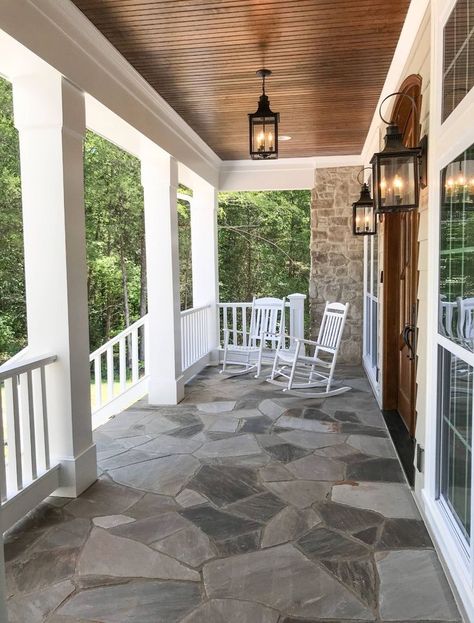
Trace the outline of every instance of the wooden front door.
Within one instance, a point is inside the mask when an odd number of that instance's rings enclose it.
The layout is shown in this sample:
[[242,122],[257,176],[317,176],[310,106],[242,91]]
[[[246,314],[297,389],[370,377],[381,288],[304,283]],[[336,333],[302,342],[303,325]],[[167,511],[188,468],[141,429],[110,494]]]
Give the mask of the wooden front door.
[[[405,424],[410,435],[414,437],[416,421],[416,331],[418,268],[418,227],[419,217],[418,210],[410,212],[396,213],[385,215],[383,221],[384,249],[384,285],[383,384],[383,408],[390,410],[396,410]],[[399,96],[391,119],[396,122],[403,133],[404,144],[411,147],[419,144],[419,120],[414,118],[412,105],[408,98]],[[421,105],[421,78],[417,76],[410,76],[399,90],[410,95]]]
[[418,211],[399,214],[400,241],[398,259],[398,268],[399,310],[398,316],[399,338],[398,384],[397,409],[406,425],[410,435],[414,436],[415,428],[416,374],[416,326],[417,304],[418,260]]

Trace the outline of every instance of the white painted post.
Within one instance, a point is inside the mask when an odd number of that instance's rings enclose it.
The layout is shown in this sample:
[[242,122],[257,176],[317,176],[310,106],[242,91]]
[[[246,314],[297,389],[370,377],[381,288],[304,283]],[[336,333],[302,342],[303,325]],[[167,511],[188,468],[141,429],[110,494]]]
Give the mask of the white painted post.
[[181,354],[181,332],[177,208],[178,162],[154,144],[144,139],[142,155],[142,182],[144,194],[148,302],[148,338],[149,404],[177,404],[184,396],[184,380],[182,375]]
[[213,363],[218,363],[219,334],[219,313],[218,304],[219,300],[218,267],[217,211],[218,193],[216,188],[199,178],[193,188],[193,198],[191,204],[191,227],[192,259],[193,307],[210,305],[208,320],[208,346]]
[[290,323],[289,332],[292,337],[304,338],[305,327],[304,326],[304,305],[307,295],[295,293],[287,297],[290,303]]
[[53,69],[45,69],[40,72],[13,78],[13,88],[15,124],[19,131],[21,166],[28,338],[28,354],[32,356],[51,353],[58,355],[58,361],[47,368],[49,433],[52,461],[61,462],[60,487],[56,492],[57,496],[76,497],[97,479],[95,444],[92,439],[90,400],[90,383],[84,200],[83,195],[83,138],[85,130],[84,94]]

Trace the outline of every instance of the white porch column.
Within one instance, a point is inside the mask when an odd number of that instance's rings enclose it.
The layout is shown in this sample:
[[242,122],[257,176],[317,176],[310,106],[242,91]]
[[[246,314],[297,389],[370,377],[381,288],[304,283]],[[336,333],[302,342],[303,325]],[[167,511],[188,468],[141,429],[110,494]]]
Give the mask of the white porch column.
[[36,74],[13,79],[14,112],[15,124],[19,131],[20,145],[28,337],[28,355],[57,354],[58,362],[46,368],[48,393],[48,415],[52,458],[61,463],[60,478],[61,487],[56,491],[57,495],[75,497],[88,487],[97,477],[95,445],[92,440],[90,400],[89,345],[84,199],[83,194],[83,138],[85,130],[85,113],[83,93],[52,69]]
[[218,310],[219,295],[218,268],[217,210],[218,198],[218,190],[203,180],[199,181],[193,188],[193,198],[191,204],[191,226],[192,260],[193,306],[196,307],[210,305],[208,339],[213,361],[218,362],[219,333]]
[[176,161],[157,146],[148,141],[144,143],[142,158],[142,183],[144,190],[148,302],[148,340],[149,400],[150,404],[177,404],[184,396],[184,382],[181,365],[181,332],[177,211],[178,167]]

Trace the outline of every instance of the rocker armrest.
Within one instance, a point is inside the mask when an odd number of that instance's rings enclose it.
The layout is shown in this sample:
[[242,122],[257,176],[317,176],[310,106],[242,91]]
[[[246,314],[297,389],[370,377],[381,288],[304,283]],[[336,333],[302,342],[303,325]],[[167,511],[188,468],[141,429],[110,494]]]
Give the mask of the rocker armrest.
[[244,334],[244,332],[243,331],[226,328],[223,329],[224,334],[235,333],[240,334]]
[[311,340],[300,338],[294,337],[295,342],[300,343],[316,346],[320,346],[319,342]]

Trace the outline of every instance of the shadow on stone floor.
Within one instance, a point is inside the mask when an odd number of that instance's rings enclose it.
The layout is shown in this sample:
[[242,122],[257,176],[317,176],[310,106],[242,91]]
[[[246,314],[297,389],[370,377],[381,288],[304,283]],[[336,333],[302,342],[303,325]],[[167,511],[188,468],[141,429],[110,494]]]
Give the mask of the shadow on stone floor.
[[209,367],[187,386],[185,400],[176,407],[151,408],[142,400],[95,431],[100,479],[76,500],[50,498],[8,534],[5,543],[10,621],[16,623],[280,623],[359,621],[460,621],[459,615],[435,552],[405,480],[381,414],[360,368],[343,368],[344,381],[353,391],[321,401],[286,396],[265,382],[251,377],[223,378]]

